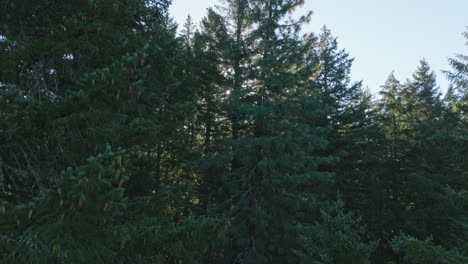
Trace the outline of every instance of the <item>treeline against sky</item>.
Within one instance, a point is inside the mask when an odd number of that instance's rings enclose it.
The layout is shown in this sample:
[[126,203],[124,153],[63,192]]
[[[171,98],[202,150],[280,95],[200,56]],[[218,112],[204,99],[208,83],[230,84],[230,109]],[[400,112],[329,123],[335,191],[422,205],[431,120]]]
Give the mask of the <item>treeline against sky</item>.
[[176,25],[168,12],[171,0],[20,0],[14,1],[0,0],[0,65],[0,263],[279,263],[363,264],[367,263],[438,264],[468,263],[468,55],[459,55],[449,60],[451,68],[443,73],[450,81],[447,93],[443,96],[428,62],[423,60],[407,81],[398,80],[391,73],[376,97],[364,89],[361,82],[350,80],[352,59],[326,27],[319,33],[303,33],[300,28],[310,20],[311,14],[289,17],[304,0],[223,0],[220,8],[208,10],[199,27],[189,17],[184,25]]

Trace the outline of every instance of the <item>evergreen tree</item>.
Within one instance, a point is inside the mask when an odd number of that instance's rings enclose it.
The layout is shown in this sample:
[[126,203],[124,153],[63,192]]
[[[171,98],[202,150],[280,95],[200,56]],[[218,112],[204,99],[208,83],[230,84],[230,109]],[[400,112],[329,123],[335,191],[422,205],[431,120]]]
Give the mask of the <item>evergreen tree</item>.
[[0,263],[374,263],[465,263],[468,254],[467,201],[467,57],[462,54],[448,60],[453,69],[445,72],[451,83],[446,96],[442,99],[434,73],[424,59],[411,78],[402,84],[391,74],[383,86],[378,101],[362,88],[361,82],[352,82],[350,74],[353,60],[326,27],[318,36],[301,33],[311,14],[297,16],[292,13],[304,4],[305,0],[223,0],[224,6],[209,10],[198,28],[190,16],[179,32],[167,10],[172,0],[112,0],[32,1],[1,1],[0,32],[0,249]]
[[333,125],[336,130],[345,129],[352,118],[354,103],[359,100],[361,86],[361,82],[351,83],[350,77],[350,73],[353,60],[345,50],[339,50],[337,38],[332,36],[330,30],[325,27],[323,27],[314,51],[316,53],[318,65],[316,81],[316,85],[320,88],[324,102],[329,106],[330,112],[328,115],[329,122]]
[[[36,193],[53,181],[48,175],[56,175],[67,166],[81,164],[84,158],[105,147],[106,143],[112,143],[122,140],[111,136],[115,130],[115,125],[121,117],[110,113],[121,112],[128,108],[115,104],[122,102],[121,98],[130,99],[135,98],[141,87],[141,79],[145,72],[144,65],[140,66],[141,53],[137,52],[148,29],[139,25],[160,25],[167,11],[168,1],[158,1],[146,9],[144,1],[78,1],[64,2],[54,5],[47,1],[36,1],[30,6],[28,1],[1,2],[5,10],[11,10],[7,16],[2,16],[2,36],[6,37],[1,49],[7,59],[2,61],[1,83],[7,85],[2,91],[2,96],[8,97],[8,103],[2,106],[2,112],[8,113],[8,120],[2,120],[2,161],[2,166],[5,173],[6,185],[10,184],[17,190],[15,194],[28,195]],[[129,97],[125,94],[119,90],[128,91]],[[124,100],[127,104],[132,100]]]
[[[119,238],[111,239],[110,249],[98,247],[86,254],[86,240],[95,236],[82,234],[82,240],[77,241],[75,253],[65,253],[76,263],[85,263],[98,255],[103,263],[114,262],[122,256],[131,261],[140,257],[142,262],[157,259],[163,262],[198,258],[205,247],[200,239],[208,238],[200,230],[213,222],[205,218],[192,217],[194,194],[194,172],[189,163],[195,158],[191,134],[185,129],[197,103],[194,99],[195,89],[184,82],[184,59],[181,42],[176,39],[176,27],[167,16],[168,1],[86,1],[82,3],[62,3],[56,6],[50,14],[44,11],[43,2],[38,2],[37,9],[42,20],[36,21],[35,7],[23,13],[24,3],[8,3],[19,18],[29,18],[34,21],[25,25],[33,32],[26,37],[15,25],[16,17],[10,17],[4,35],[6,39],[1,49],[9,59],[2,67],[2,94],[8,101],[0,110],[8,118],[1,121],[1,152],[2,197],[14,206],[29,202],[47,192],[66,177],[58,173],[70,166],[75,167],[84,162],[85,157],[96,153],[108,143],[128,149],[128,180],[125,193],[131,201],[125,204],[127,211],[100,233],[103,240],[96,239],[96,243],[108,245],[103,234],[110,236],[126,222],[124,234],[128,249],[117,251]],[[45,69],[57,77],[55,82],[40,83],[41,87],[35,90],[26,76],[14,75],[16,67],[23,63],[28,67],[38,65],[38,69],[26,68],[22,71],[39,80]],[[87,214],[77,216],[76,228],[87,225]],[[2,239],[14,236],[16,231],[6,227],[2,232]],[[22,240],[9,240],[10,248],[21,247]],[[21,48],[29,51],[27,58],[22,58]],[[43,225],[47,232],[51,232],[53,225]],[[38,63],[36,61],[43,58],[57,58]],[[44,217],[55,217],[54,212],[47,212]],[[25,261],[32,257],[33,253],[25,253]],[[46,35],[35,34],[36,27]],[[153,235],[159,230],[165,231],[158,236]],[[97,213],[95,219],[106,219]],[[50,261],[49,255],[44,255],[44,261]],[[60,88],[54,91],[49,83]],[[65,251],[74,249],[70,243]],[[188,240],[198,246],[188,246]],[[80,191],[72,188],[71,193]],[[47,25],[53,29],[49,33]],[[67,64],[62,67],[57,62]],[[154,251],[155,245],[161,249]]]
[[389,144],[391,148],[389,151],[394,164],[402,158],[397,156],[397,150],[401,150],[405,143],[403,139],[401,139],[401,132],[403,124],[402,120],[402,110],[403,104],[401,96],[401,91],[402,87],[399,81],[397,80],[392,72],[389,76],[385,84],[381,88],[380,94],[382,97],[378,106],[379,111],[384,114],[382,117],[382,124],[386,129],[390,129],[386,133],[390,142]]
[[125,205],[123,186],[128,179],[122,164],[124,152],[120,151],[112,152],[109,147],[106,152],[95,157],[89,158],[87,164],[79,168],[74,172],[72,168],[67,169],[53,187],[49,189],[35,199],[21,204],[9,203],[2,203],[2,209],[3,215],[1,220],[2,232],[0,252],[4,252],[1,260],[9,263],[57,263],[62,262],[85,263],[91,261],[99,263],[108,263],[117,255],[121,244],[125,244],[126,230],[125,225],[119,221]]
[[203,213],[215,202],[219,194],[211,192],[211,189],[216,187],[219,183],[215,176],[216,171],[223,170],[221,163],[216,158],[208,159],[212,154],[225,150],[225,146],[221,142],[221,138],[229,133],[229,129],[226,123],[222,103],[226,98],[226,82],[225,77],[222,72],[222,66],[225,60],[225,51],[228,35],[226,26],[222,17],[211,9],[209,9],[207,17],[202,20],[200,30],[193,35],[192,45],[193,56],[189,58],[188,71],[192,76],[192,84],[196,92],[196,98],[197,106],[193,120],[190,126],[192,136],[194,140],[199,147],[199,153],[198,158],[195,162],[199,168],[198,188],[200,203]]
[[[458,99],[459,102],[455,110],[460,113],[462,117],[466,117],[468,101],[468,56],[463,54],[457,54],[455,58],[450,58],[449,63],[452,68],[452,71],[444,71],[447,77],[452,83],[451,89]],[[468,40],[468,36],[468,31],[463,33],[464,37]],[[467,42],[466,45],[468,45],[468,41]]]
[[382,157],[387,163],[385,175],[388,180],[382,182],[380,191],[387,193],[385,197],[386,205],[381,209],[389,213],[385,220],[390,222],[385,226],[390,232],[381,243],[384,245],[390,243],[391,233],[399,230],[421,239],[432,235],[437,243],[441,243],[449,249],[458,243],[446,230],[455,230],[464,233],[464,228],[457,223],[463,218],[461,211],[463,202],[458,193],[451,190],[450,184],[457,182],[458,174],[453,165],[446,157],[442,157],[439,153],[448,153],[443,148],[450,140],[447,133],[446,124],[442,115],[443,107],[435,81],[435,76],[425,61],[422,61],[413,78],[404,85],[399,85],[398,81],[391,75],[383,88],[381,102],[378,108],[380,112],[380,123],[386,135],[386,143],[387,147]]
[[402,255],[402,258],[408,263],[413,263],[417,264],[421,263],[464,263],[468,261],[468,258],[456,250],[447,250],[440,246],[434,244],[432,238],[430,237],[424,240],[419,240],[412,237],[401,234],[392,239],[392,247],[394,251],[398,254]]
[[[330,162],[330,158],[321,154],[320,150],[326,147],[327,142],[324,136],[327,130],[315,121],[325,114],[326,106],[319,101],[319,90],[310,79],[316,66],[307,62],[313,59],[304,57],[311,49],[315,39],[309,35],[304,38],[298,36],[301,25],[309,19],[309,14],[296,21],[289,21],[284,24],[285,15],[295,8],[301,5],[303,1],[252,1],[248,4],[253,7],[250,30],[242,34],[243,44],[250,54],[247,58],[248,68],[240,68],[240,74],[236,75],[236,56],[231,71],[233,83],[230,100],[226,103],[228,109],[241,116],[247,126],[242,134],[232,133],[233,140],[231,171],[221,177],[222,188],[225,193],[224,202],[215,207],[227,214],[229,225],[225,235],[220,240],[218,248],[222,247],[217,262],[232,263],[287,263],[305,262],[318,258],[307,246],[314,243],[311,235],[314,231],[315,221],[320,220],[319,207],[325,206],[328,195],[326,189],[333,182],[331,174],[319,171],[319,165]],[[228,7],[232,14],[240,14],[239,9],[246,6],[237,1],[232,1]],[[239,37],[234,29],[234,56]],[[231,119],[232,130],[237,124]]]
[[332,263],[336,264],[341,263],[368,263],[370,256],[374,250],[376,242],[366,243],[361,238],[366,234],[366,230],[359,219],[356,219],[352,213],[346,213],[344,210],[344,205],[342,201],[338,200],[330,209],[321,211],[322,220],[313,229],[312,238],[312,243],[309,247],[310,255],[315,256],[309,260],[313,263]]

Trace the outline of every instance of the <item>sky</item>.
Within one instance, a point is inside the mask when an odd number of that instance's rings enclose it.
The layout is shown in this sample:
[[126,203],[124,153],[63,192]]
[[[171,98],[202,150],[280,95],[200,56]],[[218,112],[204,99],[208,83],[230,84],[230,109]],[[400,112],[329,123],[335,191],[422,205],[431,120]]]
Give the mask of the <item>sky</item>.
[[[389,74],[394,70],[397,78],[402,82],[411,77],[421,59],[425,58],[437,75],[437,81],[442,91],[446,91],[449,84],[441,71],[450,69],[446,59],[457,54],[468,54],[468,48],[465,44],[467,41],[462,35],[468,25],[468,0],[305,0],[305,5],[296,13],[301,14],[309,10],[314,12],[311,23],[304,27],[304,31],[318,33],[325,24],[338,39],[339,46],[347,51],[354,60],[351,75],[353,81],[362,80],[364,86],[369,88],[373,93],[377,93],[386,80]],[[169,12],[181,26],[189,13],[197,23],[205,16],[207,8],[219,4],[219,0],[174,0]]]

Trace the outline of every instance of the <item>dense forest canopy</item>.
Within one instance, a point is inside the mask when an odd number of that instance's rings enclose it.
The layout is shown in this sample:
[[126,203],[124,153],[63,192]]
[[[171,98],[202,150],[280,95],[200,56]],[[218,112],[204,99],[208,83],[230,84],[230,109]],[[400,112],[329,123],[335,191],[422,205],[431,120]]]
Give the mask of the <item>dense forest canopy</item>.
[[461,54],[449,59],[450,68],[444,72],[451,84],[443,97],[428,61],[424,60],[407,80],[399,80],[391,73],[376,97],[350,78],[353,60],[327,27],[318,33],[304,33],[300,28],[310,21],[311,13],[290,17],[294,10],[304,4],[304,0],[223,0],[220,8],[209,9],[198,27],[189,16],[184,25],[176,25],[168,12],[171,0],[15,0],[0,0],[0,263],[306,263],[382,263],[421,264],[468,263],[468,55]]

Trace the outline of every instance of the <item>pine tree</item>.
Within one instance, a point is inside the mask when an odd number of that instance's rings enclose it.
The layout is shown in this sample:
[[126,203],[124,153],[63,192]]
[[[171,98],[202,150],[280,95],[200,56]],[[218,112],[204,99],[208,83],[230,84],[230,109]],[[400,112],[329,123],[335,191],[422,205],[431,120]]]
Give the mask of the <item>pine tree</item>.
[[[467,172],[466,160],[467,156],[466,147],[466,134],[468,130],[468,122],[466,117],[468,112],[468,56],[461,54],[459,54],[454,58],[449,59],[449,63],[452,67],[452,71],[445,71],[447,78],[451,81],[451,85],[446,95],[445,101],[448,108],[445,114],[445,134],[448,137],[444,144],[446,148],[445,154],[450,156],[449,160],[453,161],[448,167],[453,168],[452,177],[456,179],[456,180],[449,185],[458,190],[466,190],[467,185],[462,182],[466,182]],[[464,33],[465,38],[468,39],[468,31]],[[455,174],[461,175],[459,177],[453,177]]]
[[226,81],[220,65],[224,65],[226,44],[228,37],[227,29],[223,18],[213,10],[209,8],[207,17],[202,20],[200,30],[193,35],[192,45],[193,56],[188,58],[188,71],[192,76],[192,85],[197,91],[195,95],[197,108],[191,126],[192,134],[199,147],[199,160],[195,161],[199,170],[198,190],[201,208],[204,214],[209,207],[213,204],[219,195],[210,191],[213,188],[219,183],[214,175],[220,170],[223,170],[221,163],[216,157],[208,158],[215,153],[226,149],[221,142],[221,138],[229,133],[225,119],[225,114],[222,108],[222,103],[226,96]]
[[[454,93],[459,98],[459,102],[456,110],[460,112],[461,116],[466,116],[468,105],[468,60],[468,56],[463,54],[457,54],[455,58],[450,58],[449,63],[452,68],[452,71],[444,71],[447,77],[452,83],[452,89]],[[468,31],[462,33],[467,40],[468,38]],[[468,42],[465,44],[468,45]]]
[[[1,90],[9,99],[9,103],[1,108],[10,117],[2,124],[2,152],[3,166],[7,181],[5,185],[10,184],[23,195],[36,193],[53,181],[46,175],[56,175],[67,166],[80,164],[84,159],[109,143],[122,140],[111,136],[114,132],[116,121],[122,119],[110,113],[122,112],[119,99],[136,97],[142,84],[137,79],[144,75],[144,70],[136,60],[141,60],[142,54],[135,55],[148,29],[138,25],[142,23],[148,26],[162,23],[169,1],[158,1],[154,6],[142,8],[144,1],[133,1],[129,4],[125,1],[75,1],[52,4],[48,1],[36,1],[30,5],[28,1],[2,2],[6,10],[10,10],[9,15],[2,17],[3,25],[1,35],[6,37],[1,49],[7,59],[0,67],[2,71],[1,83],[9,87]],[[120,90],[129,91],[125,95]]]
[[[443,107],[435,80],[435,74],[431,72],[427,62],[422,61],[412,79],[404,85],[400,85],[392,75],[383,88],[381,102],[379,107],[380,115],[380,123],[386,134],[387,141],[383,160],[387,160],[387,178],[391,181],[382,181],[381,192],[387,192],[386,199],[386,206],[381,208],[394,218],[386,227],[391,231],[399,230],[421,239],[433,235],[436,243],[440,243],[449,248],[453,247],[454,240],[445,230],[458,230],[464,232],[462,227],[457,224],[461,211],[459,196],[447,184],[452,181],[457,172],[445,168],[454,168],[453,164],[447,163],[448,159],[441,157],[439,153],[446,153],[444,142],[450,141],[447,136],[446,124],[443,115]],[[390,237],[386,235],[383,245],[391,243]]]
[[362,238],[366,233],[366,227],[351,213],[346,213],[344,207],[344,203],[339,199],[329,210],[321,210],[322,221],[313,227],[312,243],[309,247],[309,254],[314,257],[309,259],[313,263],[328,263],[332,264],[345,263],[368,263],[371,255],[377,243],[375,242],[368,243],[364,242]]
[[399,81],[397,80],[392,72],[389,76],[385,84],[381,88],[380,94],[382,97],[378,107],[379,111],[384,114],[382,117],[383,126],[389,130],[386,134],[388,135],[390,143],[391,148],[389,152],[394,164],[401,159],[397,154],[397,150],[401,150],[401,148],[404,144],[404,140],[401,139],[402,121],[402,110],[403,104],[401,96],[401,91],[402,87]]
[[440,93],[436,84],[436,78],[435,73],[431,70],[429,65],[426,60],[421,60],[420,64],[417,69],[415,73],[413,74],[413,78],[409,84],[408,90],[414,98],[414,102],[410,101],[413,105],[415,114],[419,115],[422,120],[420,119],[417,121],[421,121],[425,119],[429,119],[439,111],[438,107],[440,107]]
[[464,263],[468,261],[468,257],[466,257],[466,254],[461,253],[455,249],[449,250],[437,245],[434,245],[432,237],[430,237],[424,240],[419,240],[412,237],[401,234],[392,239],[392,247],[395,252],[400,255],[406,262],[418,264],[427,263],[441,263],[439,264],[448,263]]
[[321,122],[333,128],[328,135],[329,146],[326,153],[338,156],[339,162],[325,169],[336,173],[336,185],[348,207],[357,206],[358,200],[352,197],[358,197],[365,187],[363,183],[369,181],[364,177],[365,172],[375,161],[371,161],[370,155],[365,158],[362,157],[376,147],[373,141],[376,126],[372,124],[371,101],[370,95],[362,89],[361,82],[351,82],[350,72],[353,60],[346,51],[339,48],[337,39],[331,35],[331,31],[324,27],[317,41],[312,56],[316,59],[310,62],[317,68],[313,77],[315,84],[320,90],[320,96],[327,105],[326,112]]
[[[119,258],[170,261],[196,259],[204,251],[210,236],[203,235],[203,230],[216,228],[213,221],[205,217],[196,218],[191,212],[196,197],[195,172],[191,165],[196,156],[191,134],[187,129],[196,107],[195,94],[199,92],[187,81],[185,57],[182,51],[183,43],[176,38],[176,27],[167,16],[168,1],[153,1],[150,5],[145,1],[85,1],[86,3],[61,3],[35,21],[27,25],[33,32],[25,37],[16,26],[15,19],[29,16],[32,9],[22,14],[23,3],[11,3],[11,10],[21,15],[11,17],[6,31],[1,33],[6,39],[1,49],[9,58],[8,63],[2,64],[1,83],[7,86],[0,93],[7,98],[8,104],[1,106],[0,113],[8,118],[0,120],[1,130],[0,142],[2,149],[0,167],[2,178],[2,196],[13,206],[30,202],[66,178],[58,173],[69,166],[76,167],[90,155],[95,154],[108,143],[128,149],[128,181],[125,186],[125,194],[129,200],[119,221],[126,221],[125,232],[126,249],[119,250],[121,237],[107,243],[106,236],[119,229],[123,222],[113,222],[95,241],[111,248],[96,247],[97,252],[91,251],[87,255],[85,240],[92,238],[83,234],[75,253],[66,255],[83,254],[82,258],[71,262],[83,263],[95,256],[102,256],[103,263],[114,262]],[[55,82],[40,83],[40,88],[31,91],[35,78],[50,68],[57,77]],[[14,69],[25,61],[24,72],[31,73],[30,77],[15,75]],[[14,230],[2,230],[2,239],[14,236]],[[76,225],[86,224],[86,215],[79,215]],[[42,1],[37,3],[38,12],[44,12]],[[9,241],[12,248],[19,246],[18,241]],[[34,32],[38,28],[43,31],[45,37]],[[21,49],[29,50],[29,54],[20,54]],[[53,59],[37,63],[43,57]],[[96,213],[96,219],[105,218]],[[59,90],[52,90],[57,83]],[[80,39],[81,34],[89,39]],[[45,224],[44,229],[53,228]],[[71,188],[70,193],[79,191]],[[31,65],[39,67],[30,70]],[[53,212],[45,214],[54,217]],[[151,250],[157,245],[158,251]],[[74,250],[70,245],[66,250]],[[165,231],[155,236],[161,230]]]
[[359,100],[361,86],[361,82],[351,83],[350,73],[353,60],[345,50],[339,50],[337,38],[332,36],[330,30],[325,27],[322,30],[315,48],[318,64],[316,83],[317,86],[320,87],[323,99],[330,108],[329,121],[337,130],[344,129],[350,123],[349,119],[352,118],[352,109],[355,102]]
[[[301,25],[308,19],[308,15],[297,21],[291,21],[290,26],[281,26],[283,19],[288,12],[301,5],[302,1],[285,2],[281,1],[253,1],[249,3],[253,8],[251,20],[253,27],[245,36],[246,49],[251,53],[249,69],[240,76],[248,76],[248,82],[243,83],[242,90],[231,92],[234,96],[228,101],[230,105],[239,103],[239,97],[242,103],[232,108],[241,112],[248,126],[243,135],[231,135],[234,142],[233,157],[238,157],[239,161],[231,162],[231,172],[222,177],[223,188],[227,191],[224,204],[220,204],[229,218],[229,226],[223,241],[223,263],[295,263],[305,259],[307,255],[304,240],[311,240],[307,234],[317,219],[318,209],[326,195],[323,188],[331,181],[331,174],[318,171],[318,165],[327,162],[330,158],[319,156],[318,151],[326,146],[326,141],[323,137],[325,128],[319,126],[313,122],[322,113],[317,91],[308,79],[312,74],[313,67],[307,64],[303,54],[312,49],[313,37],[307,36],[304,40],[297,35]],[[236,82],[236,75],[234,70],[234,88],[240,88]],[[231,5],[234,11],[241,6]]]
[[[332,36],[328,29],[324,28],[315,46],[316,66],[315,85],[320,88],[320,95],[327,104],[326,113],[321,119],[322,124],[328,124],[333,128],[327,135],[329,145],[325,153],[338,156],[337,162],[328,166],[322,166],[322,170],[336,172],[336,188],[345,202],[346,208],[365,217],[365,221],[370,224],[368,238],[375,239],[379,238],[386,224],[383,220],[391,222],[391,217],[383,210],[383,205],[386,198],[385,192],[382,187],[384,176],[384,164],[380,156],[381,149],[384,142],[383,131],[377,124],[378,116],[378,111],[374,106],[370,93],[362,89],[361,82],[351,82],[350,72],[353,60],[345,50],[340,50],[336,38]],[[348,254],[347,261],[354,261],[359,262],[364,261],[356,256],[352,257]],[[335,254],[329,258],[339,262],[343,255]],[[353,238],[348,237],[342,239],[352,243]],[[347,224],[341,222],[341,228],[346,229]],[[345,255],[346,248],[340,248],[341,252]]]
[[125,224],[119,221],[125,206],[124,191],[123,186],[128,179],[123,163],[125,153],[121,149],[113,153],[109,147],[104,153],[88,159],[87,164],[77,169],[68,168],[56,183],[35,199],[24,203],[2,203],[2,231],[0,252],[5,252],[1,260],[10,263],[48,263],[61,262],[86,263],[91,261],[99,263],[107,263],[112,261],[118,253],[120,246],[124,244],[127,233]]

